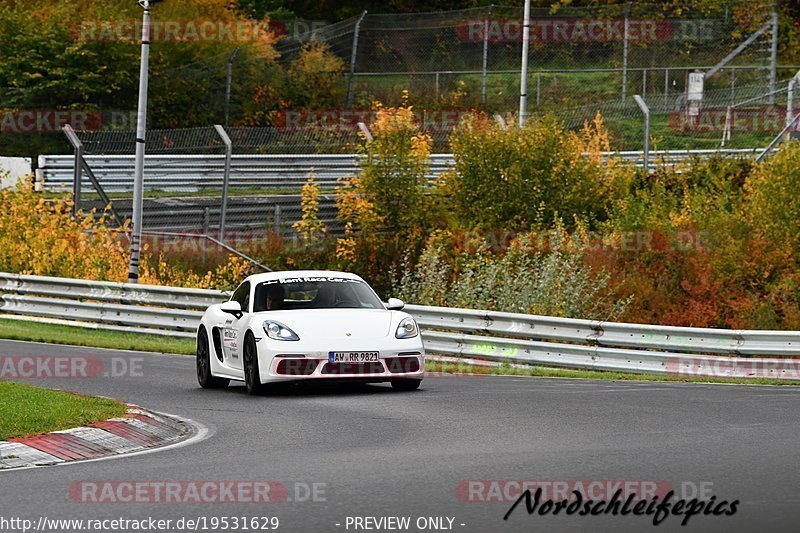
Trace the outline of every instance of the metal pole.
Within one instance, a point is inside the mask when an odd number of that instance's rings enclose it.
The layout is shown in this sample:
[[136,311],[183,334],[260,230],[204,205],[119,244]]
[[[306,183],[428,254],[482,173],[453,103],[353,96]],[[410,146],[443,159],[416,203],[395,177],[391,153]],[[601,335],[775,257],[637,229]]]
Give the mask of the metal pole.
[[350,65],[350,71],[348,81],[348,85],[346,101],[346,106],[348,109],[352,107],[353,99],[353,90],[352,85],[355,72],[359,36],[361,23],[368,11],[364,11],[359,18],[355,25],[354,32],[354,36],[352,46]]
[[487,101],[487,78],[488,56],[488,52],[489,38],[488,38],[491,15],[494,4],[490,4],[487,9],[487,14],[484,25],[483,46],[482,69],[481,101],[483,106],[485,106]]
[[756,159],[758,163],[762,162],[764,159],[780,141],[787,132],[793,127],[800,117],[800,113],[799,113],[793,117],[786,126],[761,153]]
[[642,111],[645,117],[644,147],[644,169],[646,174],[649,173],[649,143],[650,121],[650,110],[643,98],[639,95],[634,95],[634,99]]
[[528,60],[530,33],[530,0],[525,0],[523,22],[523,38],[522,49],[521,70],[520,91],[519,114],[519,126],[523,127],[527,111],[527,84]]
[[788,86],[787,97],[787,106],[786,117],[785,121],[787,126],[790,125],[794,117],[794,108],[793,104],[795,88],[800,80],[800,70],[789,82]]
[[82,169],[83,159],[83,145],[71,125],[67,124],[62,129],[68,139],[74,150],[73,188],[73,216],[76,216],[79,209],[80,198],[81,194]]
[[[203,233],[204,237],[208,235],[209,231],[210,219],[210,211],[209,207],[203,207]],[[202,262],[204,269],[206,265],[206,238],[201,239]]]
[[624,23],[623,48],[622,87],[622,104],[625,105],[627,94],[627,82],[628,60],[629,30],[630,14],[632,4],[630,1],[627,5],[625,14]]
[[232,82],[233,68],[233,64],[240,48],[236,47],[233,51],[228,61],[227,68],[226,93],[225,96],[224,123],[225,127],[229,125],[229,113],[231,94]]
[[232,142],[224,127],[220,125],[215,125],[215,129],[222,140],[225,146],[226,151],[222,192],[218,237],[219,241],[224,241],[224,234],[225,230],[229,188],[230,177],[232,157]]
[[665,71],[664,97],[664,112],[666,113],[668,109],[668,104],[669,82],[669,68],[666,68]]
[[[777,80],[777,69],[778,47],[779,0],[775,0],[773,7],[772,18],[771,56],[770,63],[770,92],[774,92],[776,90]],[[774,96],[771,96],[769,101],[770,105],[774,105],[775,101]]]
[[149,62],[150,30],[150,0],[141,0],[140,4],[144,10],[143,19],[139,92],[137,122],[135,168],[133,198],[133,211],[131,249],[128,280],[129,283],[137,283],[139,275],[139,261],[143,214],[143,181],[146,131]]
[[726,115],[724,128],[722,136],[721,147],[725,147],[726,141],[730,141],[730,133],[732,125],[731,120],[732,122],[732,107],[728,106],[726,111]]
[[731,72],[731,104],[735,103],[735,89],[736,69],[732,67]]
[[643,72],[643,82],[642,93],[645,97],[646,96],[647,90],[647,69],[645,69],[641,72]]

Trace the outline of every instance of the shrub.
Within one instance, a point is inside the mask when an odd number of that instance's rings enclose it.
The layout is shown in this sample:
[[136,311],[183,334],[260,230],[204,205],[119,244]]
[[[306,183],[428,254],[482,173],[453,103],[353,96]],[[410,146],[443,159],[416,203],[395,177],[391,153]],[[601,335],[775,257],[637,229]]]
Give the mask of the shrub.
[[462,225],[487,229],[541,229],[551,227],[561,214],[586,221],[591,225],[606,218],[610,202],[630,178],[630,171],[613,161],[604,162],[600,152],[608,149],[607,132],[599,116],[579,133],[566,131],[552,117],[530,120],[521,128],[514,125],[505,128],[493,121],[485,113],[466,117],[453,133],[451,143],[456,163],[454,171],[447,175],[448,192],[452,194],[455,210]]
[[289,89],[289,98],[296,107],[314,109],[323,109],[335,107],[341,99],[337,86],[345,70],[344,62],[336,55],[330,51],[330,46],[326,43],[312,39],[301,48],[297,58],[291,62],[287,74]]
[[[123,236],[126,230],[110,227],[105,216],[96,217],[94,213],[79,212],[77,216],[72,216],[72,201],[68,196],[48,200],[21,184],[17,189],[0,190],[0,271],[24,274],[122,282],[127,281],[129,252],[127,239]],[[228,256],[225,262],[212,271],[196,272],[172,260],[168,262],[163,253],[155,256],[144,247],[140,265],[140,283],[207,288],[230,288],[239,282],[250,267],[248,263],[235,256]]]
[[[511,249],[506,254],[492,254],[484,250],[462,254],[455,266],[449,263],[446,250],[439,246],[427,247],[413,270],[407,270],[394,285],[394,291],[398,296],[416,304],[470,308],[575,318],[584,318],[608,320],[619,317],[630,303],[629,298],[615,300],[607,296],[609,278],[607,274],[596,274],[583,264],[581,253],[571,253],[557,246],[548,251],[538,250],[526,244],[527,236],[523,235],[512,243]],[[565,237],[559,228],[552,237],[551,242],[562,242]]]
[[345,237],[338,239],[336,254],[340,268],[355,270],[369,276],[379,287],[386,286],[388,269],[408,250],[419,249],[428,231],[440,221],[436,191],[427,188],[431,139],[427,134],[421,132],[410,106],[406,104],[396,108],[384,108],[378,105],[371,131],[373,138],[365,141],[359,163],[360,176],[343,178],[337,194],[337,206],[340,218],[345,224]]
[[758,167],[747,182],[749,209],[749,220],[755,229],[772,240],[791,246],[796,253],[800,252],[800,193],[800,143],[791,142],[764,164]]
[[314,244],[323,238],[327,231],[324,224],[319,218],[319,188],[314,179],[314,173],[309,173],[307,182],[303,187],[301,193],[301,208],[302,214],[300,220],[293,224],[293,228],[296,229],[302,241],[306,244]]
[[96,219],[90,214],[82,213],[74,218],[70,215],[73,203],[67,197],[47,201],[29,188],[20,185],[17,189],[0,190],[0,270],[9,272],[36,275],[124,281],[127,276],[128,257],[122,241],[120,231],[109,229],[103,217]]

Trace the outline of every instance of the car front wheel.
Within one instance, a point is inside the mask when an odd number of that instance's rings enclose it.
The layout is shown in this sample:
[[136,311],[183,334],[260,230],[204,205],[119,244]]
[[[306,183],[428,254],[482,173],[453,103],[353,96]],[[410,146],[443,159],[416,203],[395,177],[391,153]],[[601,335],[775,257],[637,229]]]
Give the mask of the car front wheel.
[[228,379],[214,377],[211,371],[209,342],[207,333],[205,327],[202,327],[198,333],[196,355],[196,367],[198,383],[203,388],[211,389],[220,388],[225,388],[229,383]]
[[249,395],[257,395],[262,393],[265,386],[261,383],[257,349],[253,336],[248,332],[245,338],[244,348],[243,352],[244,373],[246,389]]

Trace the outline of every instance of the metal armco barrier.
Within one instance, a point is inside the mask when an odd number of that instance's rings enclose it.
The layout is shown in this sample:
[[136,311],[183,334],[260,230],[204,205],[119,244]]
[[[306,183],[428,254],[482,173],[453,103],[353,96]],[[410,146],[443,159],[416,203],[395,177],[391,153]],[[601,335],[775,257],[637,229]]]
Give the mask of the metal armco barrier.
[[[298,189],[306,182],[307,175],[312,169],[321,188],[334,188],[339,178],[358,173],[358,155],[310,154],[306,155],[232,155],[230,185],[231,190],[256,188],[265,190]],[[218,154],[200,155],[147,155],[145,170],[145,189],[189,193],[212,189],[221,189],[225,170],[225,156]],[[132,192],[134,159],[132,155],[92,155],[84,157],[107,193],[125,193]],[[73,181],[74,155],[41,155],[38,162],[37,181],[47,191],[71,190]],[[683,150],[650,152],[652,165],[674,165],[693,158],[705,158],[717,155],[733,157],[756,157],[758,149],[729,149],[725,150]],[[431,158],[430,177],[435,178],[453,165],[453,154],[433,154]],[[642,152],[608,152],[605,157],[616,157],[639,166],[644,164]],[[91,182],[84,176],[86,190],[91,190]]]
[[[502,362],[651,374],[698,374],[709,365],[720,366],[739,377],[780,378],[798,378],[794,357],[800,356],[800,331],[729,330],[617,323],[475,310],[410,305],[405,308],[419,322],[427,352],[434,354]],[[91,281],[0,273],[0,316],[6,314],[84,322],[98,328],[186,337],[193,338],[204,308],[227,299],[228,294],[219,291]]]

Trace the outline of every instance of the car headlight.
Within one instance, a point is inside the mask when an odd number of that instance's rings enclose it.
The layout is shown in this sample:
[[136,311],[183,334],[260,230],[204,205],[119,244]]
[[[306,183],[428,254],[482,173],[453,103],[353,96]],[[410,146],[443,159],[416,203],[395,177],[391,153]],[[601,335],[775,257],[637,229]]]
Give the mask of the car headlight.
[[299,336],[294,331],[279,322],[269,320],[264,322],[263,326],[264,330],[268,337],[275,340],[290,341],[299,341]]
[[416,337],[419,333],[418,327],[413,319],[409,317],[407,317],[400,322],[396,331],[396,338],[400,339],[411,338]]

